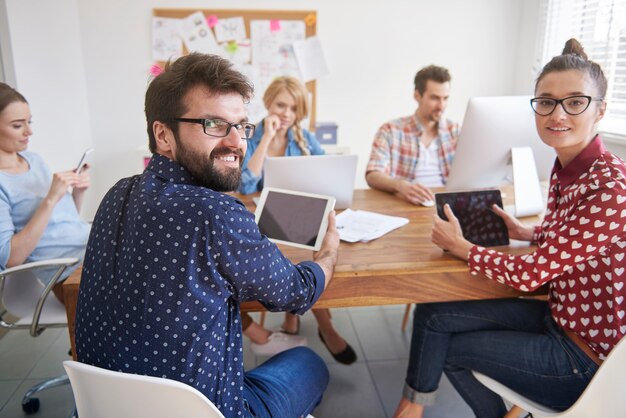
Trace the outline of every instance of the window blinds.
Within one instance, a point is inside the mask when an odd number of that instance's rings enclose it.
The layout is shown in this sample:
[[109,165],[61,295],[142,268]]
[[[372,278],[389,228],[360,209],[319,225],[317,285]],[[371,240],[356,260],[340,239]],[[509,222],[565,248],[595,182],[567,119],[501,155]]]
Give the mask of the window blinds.
[[554,56],[560,54],[565,43],[570,38],[575,38],[581,42],[589,58],[601,65],[608,81],[608,89],[606,97],[608,103],[606,115],[599,128],[603,131],[626,136],[626,1],[622,0],[544,0],[541,26],[544,31],[542,61],[543,65]]

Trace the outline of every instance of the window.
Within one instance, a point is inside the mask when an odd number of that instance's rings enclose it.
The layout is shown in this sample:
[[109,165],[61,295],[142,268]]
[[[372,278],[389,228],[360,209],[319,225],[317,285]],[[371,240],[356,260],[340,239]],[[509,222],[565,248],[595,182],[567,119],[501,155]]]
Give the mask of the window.
[[541,62],[545,64],[554,56],[560,54],[565,43],[570,38],[575,38],[581,42],[589,58],[601,65],[608,81],[608,89],[606,99],[608,103],[606,115],[600,125],[600,130],[622,136],[626,139],[626,1],[622,0],[543,0],[543,19],[542,24],[544,32]]

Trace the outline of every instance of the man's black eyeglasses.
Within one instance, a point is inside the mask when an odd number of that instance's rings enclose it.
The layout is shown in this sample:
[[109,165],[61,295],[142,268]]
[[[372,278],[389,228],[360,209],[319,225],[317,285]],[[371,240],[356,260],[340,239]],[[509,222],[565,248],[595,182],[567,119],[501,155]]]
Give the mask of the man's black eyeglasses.
[[532,98],[530,101],[532,107],[535,113],[541,116],[548,116],[555,110],[557,105],[560,104],[565,112],[570,115],[578,115],[584,112],[589,106],[592,101],[603,101],[605,98],[592,98],[591,96],[579,95],[571,96],[560,99],[541,97]]
[[219,138],[226,137],[230,132],[233,127],[238,131],[242,139],[251,139],[254,133],[256,127],[254,124],[246,122],[238,123],[230,123],[226,121],[218,119],[205,119],[183,118],[174,118],[173,120],[178,122],[193,123],[199,124],[203,126],[203,130],[206,135]]

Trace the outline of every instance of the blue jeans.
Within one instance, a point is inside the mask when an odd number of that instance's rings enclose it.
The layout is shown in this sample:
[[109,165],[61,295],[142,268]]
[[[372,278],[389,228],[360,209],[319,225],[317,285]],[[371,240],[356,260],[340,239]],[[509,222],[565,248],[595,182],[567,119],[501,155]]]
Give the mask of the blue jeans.
[[552,319],[546,302],[528,299],[501,299],[489,300],[425,304],[416,305],[409,363],[403,396],[410,401],[426,405],[433,405],[441,374],[445,372],[450,381],[479,418],[501,418],[506,411],[503,400],[475,379],[472,374],[472,370],[485,374],[524,396],[539,403],[557,410],[567,409],[576,401],[599,367],[573,342],[562,332]]
[[277,354],[259,366],[245,373],[244,382],[244,398],[248,406],[248,416],[263,418],[279,417],[292,418],[305,417],[312,412],[321,401],[324,392],[329,382],[329,373],[326,365],[322,359],[308,347],[297,347]]

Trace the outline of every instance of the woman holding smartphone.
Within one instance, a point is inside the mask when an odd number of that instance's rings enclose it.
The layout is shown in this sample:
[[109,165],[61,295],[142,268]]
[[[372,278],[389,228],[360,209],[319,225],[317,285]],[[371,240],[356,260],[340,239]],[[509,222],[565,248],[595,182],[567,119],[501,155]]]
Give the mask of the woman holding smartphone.
[[[41,157],[34,153],[26,151],[32,131],[31,126],[31,112],[27,101],[19,92],[6,84],[0,82],[0,269],[10,268],[24,263],[62,257],[76,257],[82,259],[90,230],[89,224],[81,219],[78,214],[86,189],[91,185],[87,166],[83,167],[80,174],[73,170],[51,173]],[[56,286],[55,293],[62,301],[60,286]],[[68,277],[74,269],[66,269],[62,278]]]
[[453,255],[467,261],[471,272],[523,291],[532,291],[547,283],[549,291],[548,301],[519,298],[416,305],[410,358],[403,395],[394,417],[421,417],[425,406],[434,403],[441,374],[445,372],[450,381],[479,418],[501,418],[506,411],[503,399],[480,383],[472,374],[472,369],[490,377],[533,401],[559,411],[569,408],[580,396],[606,357],[626,333],[626,208],[626,163],[605,149],[596,127],[605,114],[607,82],[600,65],[588,59],[578,41],[570,39],[561,53],[545,65],[536,81],[535,96],[531,101],[538,133],[542,141],[555,149],[557,156],[552,172],[545,216],[540,226],[527,227],[495,205],[493,211],[504,219],[511,238],[535,242],[538,248],[532,253],[516,256],[474,245],[463,238],[460,225],[448,205],[444,209],[449,222],[435,217],[432,235],[433,242]]

